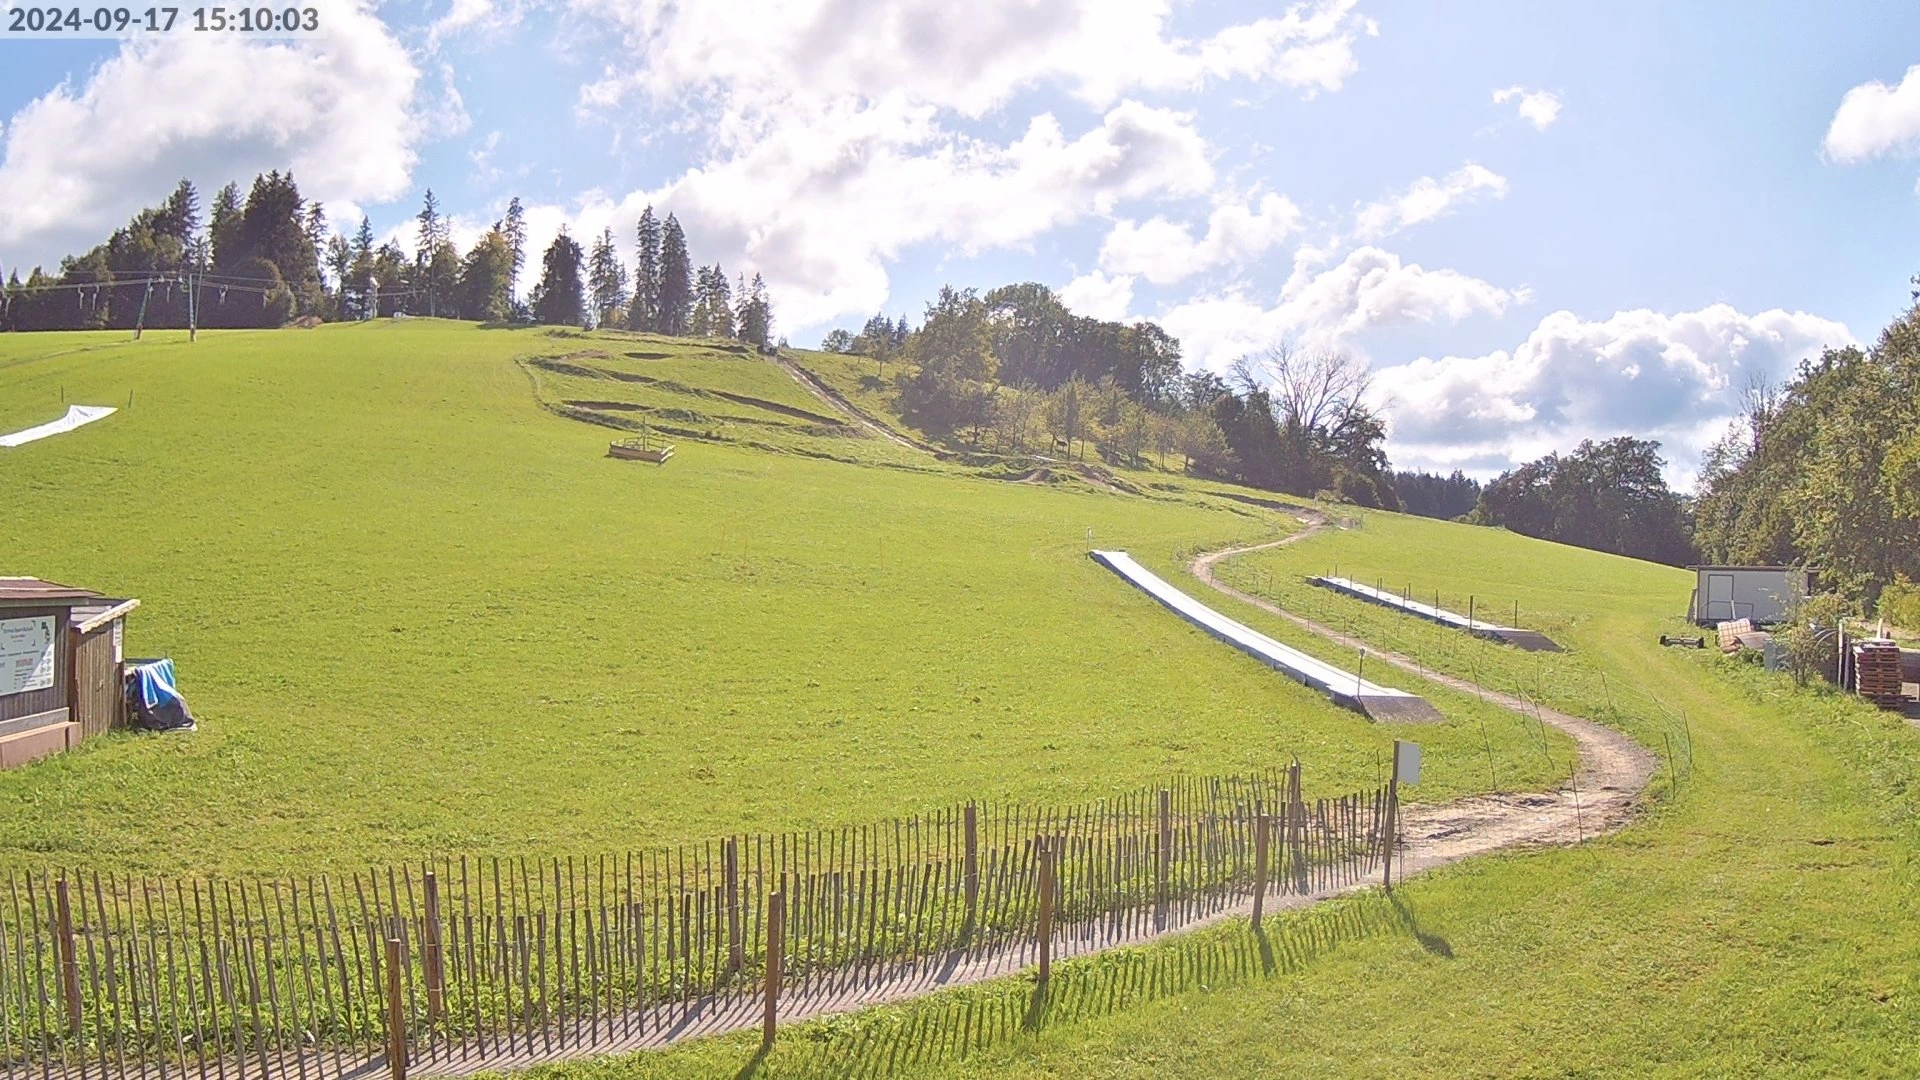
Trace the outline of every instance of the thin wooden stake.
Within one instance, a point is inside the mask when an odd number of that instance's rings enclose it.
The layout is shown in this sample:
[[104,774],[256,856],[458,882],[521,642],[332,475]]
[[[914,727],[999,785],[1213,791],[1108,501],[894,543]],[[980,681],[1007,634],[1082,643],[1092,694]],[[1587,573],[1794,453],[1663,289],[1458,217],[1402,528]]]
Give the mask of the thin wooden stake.
[[56,882],[56,926],[59,967],[69,1033],[76,1037],[82,1033],[83,1021],[79,968],[72,916],[68,881],[63,877]]
[[725,900],[727,911],[727,929],[729,949],[728,960],[728,975],[737,974],[744,966],[744,951],[743,928],[740,905],[739,872],[739,856],[737,839],[729,837],[725,842],[723,849],[725,880]]
[[1038,940],[1038,982],[1044,986],[1050,977],[1054,913],[1055,863],[1056,854],[1053,843],[1047,837],[1037,840],[1039,857],[1037,934]]
[[405,1010],[402,992],[402,941],[396,936],[389,936],[385,943],[388,1043],[387,1053],[391,1080],[407,1080],[407,1037],[405,1027]]
[[1257,931],[1261,925],[1268,874],[1270,831],[1270,818],[1263,814],[1255,819],[1254,894],[1253,898],[1252,925]]
[[775,892],[769,897],[766,923],[767,933],[762,1033],[762,1046],[770,1049],[775,1039],[779,998],[784,965],[785,884],[781,891]]
[[423,871],[424,911],[425,922],[422,933],[422,944],[427,997],[428,1023],[430,1031],[445,1015],[445,977],[438,881],[437,873],[429,869]]

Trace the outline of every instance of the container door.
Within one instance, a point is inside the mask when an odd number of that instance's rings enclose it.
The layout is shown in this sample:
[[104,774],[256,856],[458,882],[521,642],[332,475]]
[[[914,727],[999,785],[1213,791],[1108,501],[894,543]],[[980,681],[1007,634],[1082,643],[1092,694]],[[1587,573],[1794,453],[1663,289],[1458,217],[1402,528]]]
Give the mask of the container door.
[[1730,574],[1709,574],[1707,585],[1706,619],[1711,622],[1730,621],[1736,618],[1734,611],[1734,576]]

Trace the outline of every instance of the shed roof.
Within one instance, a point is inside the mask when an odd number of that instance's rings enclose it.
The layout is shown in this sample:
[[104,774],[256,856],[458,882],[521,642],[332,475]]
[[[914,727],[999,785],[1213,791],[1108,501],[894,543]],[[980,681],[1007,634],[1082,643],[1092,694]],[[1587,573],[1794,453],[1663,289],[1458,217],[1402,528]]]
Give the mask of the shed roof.
[[48,603],[57,605],[70,601],[82,601],[104,599],[103,594],[29,577],[10,577],[0,576],[0,603],[20,604],[25,603]]
[[1771,572],[1786,573],[1804,570],[1810,573],[1814,572],[1816,568],[1808,567],[1804,568],[1791,566],[1715,565],[1694,565],[1685,568],[1690,571],[1728,571],[1751,572]]

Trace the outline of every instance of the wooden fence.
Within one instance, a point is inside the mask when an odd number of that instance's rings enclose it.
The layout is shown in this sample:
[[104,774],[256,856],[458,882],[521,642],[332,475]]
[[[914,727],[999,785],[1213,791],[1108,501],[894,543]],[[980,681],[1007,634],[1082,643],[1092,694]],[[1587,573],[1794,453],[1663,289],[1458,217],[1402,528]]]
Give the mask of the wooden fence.
[[11,876],[0,899],[0,1064],[24,1076],[310,1077],[464,1071],[462,1063],[529,1063],[572,1051],[654,1045],[717,1027],[695,1021],[728,1008],[755,1016],[769,1040],[784,1001],[790,1016],[805,1012],[805,994],[845,1007],[892,992],[930,966],[1003,961],[998,971],[1037,966],[1042,981],[1063,946],[1075,954],[1189,925],[1251,901],[1257,920],[1268,895],[1320,892],[1373,879],[1391,848],[1392,789],[1304,802],[1297,766],[1263,775],[1189,779],[1070,809],[971,804],[877,825],[727,838],[709,843],[582,859],[447,859],[351,874],[260,881],[182,880],[56,871]]

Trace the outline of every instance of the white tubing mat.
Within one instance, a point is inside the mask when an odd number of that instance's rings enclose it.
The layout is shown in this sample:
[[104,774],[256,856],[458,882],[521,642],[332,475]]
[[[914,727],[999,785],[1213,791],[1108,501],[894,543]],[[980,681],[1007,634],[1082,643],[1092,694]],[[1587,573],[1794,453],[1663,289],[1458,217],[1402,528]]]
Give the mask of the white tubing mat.
[[1336,703],[1373,715],[1390,712],[1394,719],[1438,719],[1437,711],[1417,695],[1362,680],[1359,675],[1339,668],[1283,644],[1217,612],[1170,585],[1122,551],[1092,551],[1089,556],[1142,590],[1188,621],[1289,676],[1332,697]]
[[84,425],[101,419],[118,411],[113,407],[72,405],[65,416],[49,423],[10,434],[0,436],[0,447],[15,447],[44,438],[72,431]]

